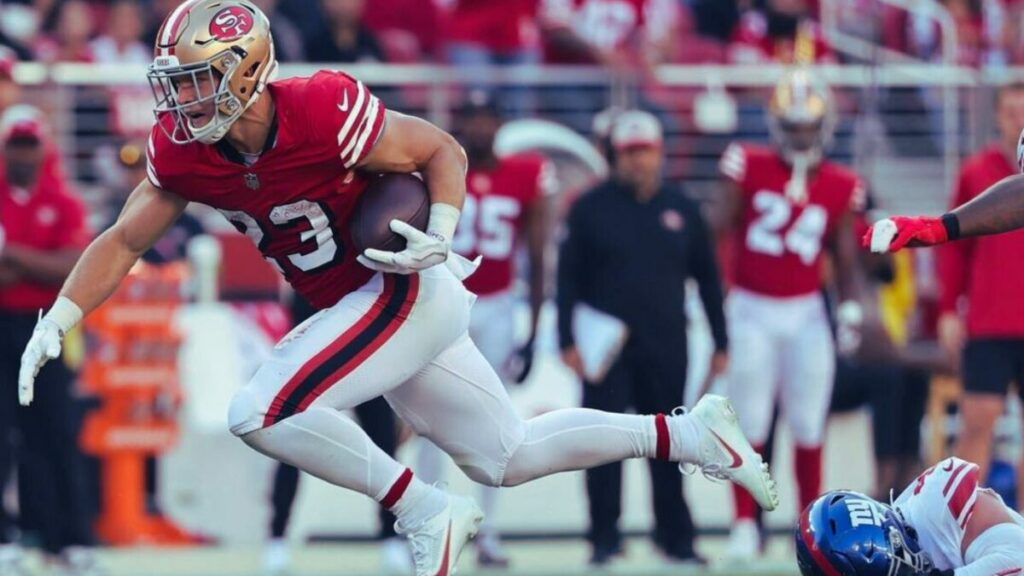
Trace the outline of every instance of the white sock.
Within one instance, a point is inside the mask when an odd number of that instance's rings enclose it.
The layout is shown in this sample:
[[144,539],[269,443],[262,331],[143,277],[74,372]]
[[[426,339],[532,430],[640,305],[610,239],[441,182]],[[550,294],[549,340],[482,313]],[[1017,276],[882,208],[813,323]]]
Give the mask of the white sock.
[[443,510],[448,501],[448,496],[442,491],[415,478],[410,470],[406,470],[389,492],[401,490],[401,494],[391,502],[390,494],[381,499],[381,503],[391,511],[397,517],[399,525],[406,531],[414,529]]
[[700,454],[699,447],[705,428],[692,414],[682,414],[667,418],[670,432],[671,446],[671,459],[679,462],[700,464]]
[[[512,486],[540,477],[559,472],[589,468],[630,458],[657,457],[659,450],[657,418],[653,416],[618,414],[589,409],[564,409],[550,412],[528,420],[526,437],[512,456],[506,468],[503,485]],[[669,438],[662,433],[662,453],[668,454]]]

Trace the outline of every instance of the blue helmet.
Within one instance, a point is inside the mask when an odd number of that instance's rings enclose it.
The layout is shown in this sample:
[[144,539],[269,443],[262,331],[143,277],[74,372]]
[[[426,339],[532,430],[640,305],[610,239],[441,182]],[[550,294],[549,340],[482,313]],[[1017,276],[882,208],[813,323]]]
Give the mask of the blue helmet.
[[832,491],[820,497],[802,512],[795,534],[798,563],[803,576],[913,576],[929,571],[931,564],[918,545],[916,532],[904,522],[899,511],[862,494],[850,491]]

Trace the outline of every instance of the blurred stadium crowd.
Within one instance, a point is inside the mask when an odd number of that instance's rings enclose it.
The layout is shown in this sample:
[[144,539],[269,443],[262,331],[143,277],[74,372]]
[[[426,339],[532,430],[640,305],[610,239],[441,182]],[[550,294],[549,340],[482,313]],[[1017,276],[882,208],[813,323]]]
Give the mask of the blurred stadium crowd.
[[[715,112],[694,119],[703,90],[668,90],[655,80],[659,64],[863,64],[830,45],[819,22],[821,6],[808,0],[252,0],[269,15],[280,62],[344,69],[344,64],[449,64],[456,67],[531,65],[590,65],[631,79],[630,96],[620,99],[606,86],[504,86],[482,104],[459,94],[449,126],[466,147],[491,148],[498,121],[542,117],[581,132],[609,161],[612,178],[623,175],[611,138],[616,116],[625,107],[651,110],[664,133],[667,179],[695,184],[687,190],[700,199],[718,246],[722,284],[727,288],[736,280],[735,240],[723,222],[723,177],[743,184],[725,147],[733,138],[769,144],[766,89],[730,88],[739,117],[714,130]],[[966,245],[883,258],[862,256],[852,263],[866,279],[863,325],[852,354],[838,354],[831,408],[836,413],[870,406],[874,423],[875,495],[901,490],[925,466],[953,450],[990,468],[990,482],[1008,501],[1024,507],[1018,464],[1021,460],[1019,408],[1002,402],[1011,380],[1020,388],[1024,369],[1002,363],[1024,346],[1024,304],[1017,283],[992,276],[1024,254],[1024,237],[1014,234]],[[37,0],[0,3],[0,113],[7,112],[2,142],[36,138],[47,150],[45,179],[69,197],[80,187],[86,202],[68,209],[80,222],[77,232],[102,230],[115,219],[130,191],[146,174],[145,138],[152,124],[152,94],[141,86],[72,87],[70,100],[47,97],[45,83],[21,86],[14,73],[19,63],[148,65],[157,29],[179,0]],[[1024,119],[1024,89],[1013,83],[999,91],[982,88],[973,96],[976,109],[988,109],[988,122],[970,138],[948,135],[965,158],[956,188],[906,191],[928,209],[969,199],[991,181],[1014,170],[1012,158]],[[836,91],[837,135],[830,156],[851,164],[879,151],[858,149],[857,142],[878,142],[855,121],[867,109],[902,115],[908,127],[886,144],[897,156],[935,158],[942,144],[937,94],[931,89],[909,87],[887,92],[879,103],[869,89]],[[278,304],[278,283],[264,262],[223,233],[226,224],[202,211],[191,213],[146,258],[154,264],[184,260],[189,240],[205,231],[219,233],[224,251],[221,296],[243,302],[241,312],[275,339],[287,332],[291,322]],[[1024,2],[1013,0],[941,0],[956,26],[956,64],[990,71],[1024,63]],[[873,0],[837,2],[843,32],[925,63],[941,61],[944,41],[934,13],[905,11]],[[31,502],[85,497],[81,519],[99,512],[98,473],[84,463],[83,485],[57,483],[21,500],[21,521],[0,527],[0,573],[17,558],[9,544],[16,527],[43,533],[43,547],[53,554],[97,542],[87,528],[62,531],[47,526],[56,513]],[[596,171],[572,185],[564,182],[540,250],[553,253],[564,236],[571,199],[606,176]],[[428,110],[425,95],[402,87],[399,80],[375,90],[392,110]],[[763,527],[754,528],[753,509],[740,512],[746,531],[732,536],[735,555],[750,559],[763,547]],[[621,550],[620,536],[615,528],[594,526],[589,534],[596,564],[609,563]],[[292,469],[277,472],[292,487],[275,488],[273,537],[282,537],[297,480]],[[657,542],[668,558],[703,563],[693,549],[693,524],[679,543]],[[619,511],[598,506],[608,470],[590,484],[594,522],[616,523]],[[799,453],[797,473],[820,485],[821,455]],[[893,193],[871,190],[883,173],[866,178],[868,221]],[[964,403],[965,426],[956,415],[962,392],[960,374],[974,366],[974,384]],[[24,450],[45,452],[63,471],[72,454],[23,441]],[[519,275],[544,274],[542,284],[555,285],[555,264],[520,266]],[[825,266],[820,286],[834,309],[836,268]],[[152,459],[148,460],[146,495],[149,512],[158,514]],[[22,278],[5,276],[7,252],[0,253],[0,295]],[[268,555],[268,567],[283,571],[288,559],[280,546]],[[2,393],[13,396],[9,366],[15,345],[5,354]],[[68,557],[71,574],[89,574],[92,561]],[[500,549],[480,551],[482,563],[507,564]],[[21,466],[19,486],[37,486],[32,466]],[[754,442],[771,455],[776,413],[768,436]],[[176,533],[171,525],[162,533],[196,543],[204,537]],[[44,110],[41,118],[18,108],[29,100]],[[0,297],[5,314],[25,301]],[[8,169],[0,179],[0,191],[12,195]],[[526,228],[521,228],[515,245],[526,249]],[[54,247],[78,246],[71,234]],[[711,360],[712,375],[723,375],[725,368]],[[273,310],[249,305],[269,301]],[[960,125],[972,122],[957,110]]]

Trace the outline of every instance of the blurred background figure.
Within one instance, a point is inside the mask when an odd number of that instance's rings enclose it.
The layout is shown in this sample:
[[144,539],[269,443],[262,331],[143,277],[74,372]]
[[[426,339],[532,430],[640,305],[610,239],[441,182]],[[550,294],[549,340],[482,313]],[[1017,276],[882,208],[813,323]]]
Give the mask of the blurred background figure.
[[[487,91],[471,91],[466,97],[456,119],[456,133],[467,154],[470,168],[467,174],[467,196],[452,250],[469,258],[483,257],[479,269],[465,281],[466,287],[478,297],[472,309],[469,331],[473,341],[506,384],[522,384],[531,371],[540,313],[545,300],[548,238],[553,193],[557,192],[553,166],[540,154],[521,154],[499,158],[494,152],[494,140],[503,121],[497,103]],[[481,487],[479,502],[485,514],[485,521],[475,541],[480,566],[506,567],[510,564],[494,526],[499,488]],[[529,314],[526,342],[516,342],[517,307],[516,264],[520,251],[525,251],[527,267]],[[426,483],[439,481],[443,478],[442,467],[449,460],[440,449],[425,439],[417,461],[417,472]]]
[[152,51],[151,47],[145,44],[142,39],[145,32],[145,12],[138,0],[116,0],[111,3],[102,35],[91,42],[90,52],[97,63],[147,64],[151,61]]
[[280,62],[300,62],[306,60],[305,49],[302,33],[296,24],[285,14],[279,10],[279,0],[255,0],[254,2],[268,17],[272,23],[275,48],[275,55]]
[[[41,547],[58,572],[70,576],[91,574],[95,567],[89,547],[93,545],[92,520],[78,438],[81,420],[73,396],[73,374],[64,362],[54,362],[39,373],[39,395],[30,407],[18,407],[16,394],[20,355],[16,350],[28,342],[40,309],[48,308],[56,298],[60,286],[90,238],[85,209],[67,183],[46,168],[47,146],[45,121],[37,109],[22,105],[8,108],[0,119],[0,141],[3,147],[3,175],[0,181],[0,306],[0,448],[0,493],[11,475],[12,465],[18,468],[21,515],[17,525],[38,533]],[[0,504],[0,551],[0,560],[13,565],[17,560],[12,520]]]
[[[1024,399],[1024,296],[1018,288],[1023,281],[1018,267],[1006,264],[1024,253],[1024,231],[950,244],[939,249],[942,290],[939,336],[941,344],[951,356],[961,359],[964,393],[960,406],[963,424],[955,455],[980,465],[982,479],[987,476],[992,459],[993,430],[1005,413],[1007,392],[1011,383],[1016,383],[1018,391]],[[987,147],[965,161],[951,205],[959,205],[970,200],[990,185],[1019,171],[1017,160],[1019,136],[1024,125],[1024,84],[1010,84],[999,89],[996,103],[999,137]],[[1018,480],[1018,502],[1024,502],[1024,484]]]
[[[558,331],[562,359],[583,381],[583,407],[622,412],[632,407],[639,413],[668,413],[682,402],[687,376],[687,320],[684,307],[687,280],[695,279],[711,328],[715,348],[710,365],[713,376],[722,372],[728,364],[726,328],[722,306],[722,288],[710,233],[697,204],[663,177],[664,157],[662,128],[653,114],[632,109],[617,116],[611,128],[610,140],[616,154],[613,177],[580,197],[570,211],[558,266]],[[704,564],[694,550],[695,528],[680,486],[679,468],[659,461],[650,461],[653,490],[654,544],[668,561]],[[591,565],[604,566],[624,551],[618,523],[621,512],[622,473],[620,464],[609,464],[586,472],[591,524],[588,539],[592,546]],[[628,341],[602,381],[591,381],[586,375],[572,320],[578,306],[583,304],[620,319],[629,328]]]
[[[447,17],[445,54],[448,61],[457,67],[475,67],[538,64],[541,59],[540,35],[536,15],[538,0],[515,0],[498,3],[487,0],[456,0]],[[503,88],[501,101],[507,106],[506,113],[513,118],[520,117],[533,112],[534,106],[532,90],[508,86]],[[491,87],[476,84],[475,89],[486,89]]]
[[[805,69],[789,72],[777,85],[769,106],[774,147],[735,143],[729,146],[719,164],[725,178],[719,234],[732,236],[734,277],[728,304],[731,362],[727,379],[727,396],[733,400],[741,425],[755,449],[762,453],[768,440],[776,401],[796,443],[795,461],[801,510],[820,494],[822,482],[822,446],[835,369],[835,351],[828,313],[822,293],[823,253],[834,258],[840,302],[838,308],[840,348],[856,349],[861,312],[855,215],[862,209],[864,189],[860,179],[846,168],[823,159],[834,129],[834,104],[828,87]],[[763,548],[756,524],[757,506],[746,490],[734,491],[736,519],[730,539],[729,556],[738,560],[752,560]]]
[[47,62],[75,62],[84,63],[94,61],[95,57],[90,42],[96,27],[93,13],[88,3],[83,0],[68,0],[55,4],[42,23],[43,34],[39,39],[34,49],[35,59]]
[[13,78],[14,68],[18,60],[16,55],[13,51],[0,45],[0,115],[11,106],[21,101],[21,88]]
[[367,62],[382,62],[388,60],[375,34],[364,23],[365,0],[321,0],[324,22],[323,29],[317,34],[308,38],[305,47],[306,56],[310,62],[346,62],[350,63]]

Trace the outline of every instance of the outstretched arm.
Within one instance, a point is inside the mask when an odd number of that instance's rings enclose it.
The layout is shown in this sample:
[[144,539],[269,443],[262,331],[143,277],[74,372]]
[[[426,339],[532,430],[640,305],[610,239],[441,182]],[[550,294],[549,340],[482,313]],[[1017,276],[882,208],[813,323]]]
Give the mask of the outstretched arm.
[[130,196],[116,223],[92,242],[81,255],[64,284],[57,301],[37,324],[22,356],[19,377],[19,402],[27,406],[33,399],[35,378],[39,370],[47,361],[60,356],[62,337],[77,324],[83,316],[96,308],[110,296],[141,255],[153,245],[174,222],[187,205],[187,201],[176,195],[159,189],[144,180]]
[[1024,175],[1013,175],[991,186],[971,201],[938,218],[916,217],[917,218],[897,217],[882,220],[871,227],[864,239],[864,245],[876,252],[895,251],[903,247],[915,247],[935,245],[962,238],[998,234],[1024,228]]
[[976,198],[953,210],[950,214],[956,218],[959,228],[958,237],[962,238],[1003,233],[1024,227],[1024,175],[1015,175],[1006,178],[991,186]]

